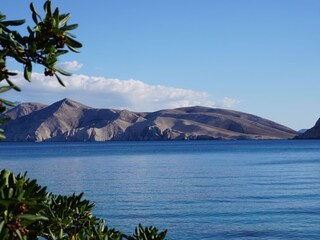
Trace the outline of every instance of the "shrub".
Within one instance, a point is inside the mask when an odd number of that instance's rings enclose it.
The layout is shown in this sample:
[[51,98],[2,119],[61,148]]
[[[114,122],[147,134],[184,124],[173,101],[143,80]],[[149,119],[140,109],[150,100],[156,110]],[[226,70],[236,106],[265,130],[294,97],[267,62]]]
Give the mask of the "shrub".
[[151,239],[158,240],[164,240],[166,236],[167,230],[161,232],[154,226],[144,228],[141,224],[135,229],[135,233],[131,236],[126,235],[117,230],[108,228],[104,221],[94,216],[91,211],[94,209],[94,204],[87,200],[82,199],[83,194],[68,196],[56,195],[46,191],[46,187],[42,187],[38,185],[36,180],[27,179],[26,173],[17,175],[7,170],[2,170],[0,174],[0,240],[25,240],[30,239],[67,240],[119,240],[123,239],[132,240],[147,240]]

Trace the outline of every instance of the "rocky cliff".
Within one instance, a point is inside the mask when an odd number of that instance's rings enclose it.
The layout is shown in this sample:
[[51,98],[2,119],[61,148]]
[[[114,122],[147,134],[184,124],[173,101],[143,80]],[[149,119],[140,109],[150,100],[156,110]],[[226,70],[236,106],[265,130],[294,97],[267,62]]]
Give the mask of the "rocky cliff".
[[125,110],[103,109],[97,109],[89,107],[68,99],[64,99],[49,106],[38,104],[22,104],[5,113],[13,119],[1,127],[6,131],[7,141],[97,141],[120,140],[177,140],[200,139],[222,139],[226,140],[237,139],[287,139],[292,138],[298,134],[295,131],[271,121],[249,114],[235,111],[197,106],[159,111],[150,113],[137,112],[133,112]]
[[320,139],[320,117],[319,119],[316,123],[315,126],[301,134],[295,137],[295,139]]

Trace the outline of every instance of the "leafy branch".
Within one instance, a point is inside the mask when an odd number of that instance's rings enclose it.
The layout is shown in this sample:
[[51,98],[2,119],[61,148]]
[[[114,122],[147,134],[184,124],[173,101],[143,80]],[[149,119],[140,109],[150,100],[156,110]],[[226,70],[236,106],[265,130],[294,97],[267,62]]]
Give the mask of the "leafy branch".
[[[43,7],[44,11],[44,18],[39,14],[32,2],[30,5],[34,27],[27,26],[28,35],[22,36],[19,31],[12,28],[25,24],[25,20],[14,20],[6,21],[6,16],[0,13],[0,94],[13,89],[20,92],[22,90],[11,81],[10,77],[17,75],[17,73],[9,71],[7,67],[7,57],[12,58],[23,66],[24,70],[24,77],[27,81],[31,81],[33,65],[36,64],[44,66],[44,76],[55,76],[61,85],[65,86],[60,75],[68,76],[72,75],[57,66],[58,58],[70,51],[78,53],[83,44],[75,40],[76,36],[69,32],[77,28],[78,24],[68,24],[71,14],[61,14],[59,8],[52,9],[51,0],[46,0]],[[0,114],[6,112],[6,106],[14,106],[13,102],[0,98]],[[3,130],[0,129],[0,140],[6,138],[3,134]],[[0,123],[1,124],[9,120],[1,118]]]

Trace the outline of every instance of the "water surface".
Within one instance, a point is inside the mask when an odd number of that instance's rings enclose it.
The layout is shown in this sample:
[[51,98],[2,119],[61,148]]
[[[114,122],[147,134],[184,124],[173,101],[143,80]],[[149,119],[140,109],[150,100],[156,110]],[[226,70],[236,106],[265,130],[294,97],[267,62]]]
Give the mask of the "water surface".
[[0,168],[6,168],[17,173],[27,171],[29,177],[38,179],[39,184],[48,186],[49,191],[59,194],[65,194],[85,192],[85,197],[95,202],[97,206],[95,212],[98,216],[107,220],[109,226],[114,227],[127,233],[132,233],[135,226],[141,223],[145,225],[155,225],[161,229],[169,228],[169,239],[320,239],[320,141],[177,141],[173,142],[119,142],[97,143],[0,143]]

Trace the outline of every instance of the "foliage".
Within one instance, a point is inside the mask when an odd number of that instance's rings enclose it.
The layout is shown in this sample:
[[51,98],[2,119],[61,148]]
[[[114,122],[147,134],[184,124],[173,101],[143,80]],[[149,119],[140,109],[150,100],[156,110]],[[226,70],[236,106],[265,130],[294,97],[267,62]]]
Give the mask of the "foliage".
[[[44,75],[49,76],[55,76],[61,85],[65,86],[59,74],[70,76],[70,74],[56,66],[59,56],[69,53],[68,49],[74,52],[79,52],[78,48],[82,48],[82,44],[75,40],[75,36],[69,32],[79,27],[77,24],[68,24],[71,14],[60,14],[59,7],[52,11],[51,0],[46,0],[44,7],[44,15],[43,19],[36,9],[33,3],[29,4],[35,26],[33,27],[27,26],[28,35],[22,36],[19,31],[11,29],[24,24],[25,20],[4,21],[7,17],[0,12],[0,94],[13,89],[20,91],[19,87],[14,84],[9,78],[18,74],[15,72],[10,72],[7,67],[7,59],[11,58],[22,65],[24,69],[24,77],[27,81],[31,81],[31,76],[33,64],[38,64],[44,66]],[[10,106],[14,106],[13,102],[0,98],[0,114],[6,112],[6,105]],[[0,124],[10,120],[7,118],[0,118]],[[3,130],[0,129],[0,139],[4,139]]]
[[46,191],[46,188],[38,185],[36,180],[31,180],[24,174],[15,175],[7,170],[2,170],[0,174],[0,239],[5,240],[47,239],[50,240],[62,239],[81,240],[89,240],[93,239],[102,240],[119,240],[123,239],[132,240],[147,240],[151,239],[158,240],[164,240],[168,230],[161,232],[156,228],[151,226],[145,228],[141,225],[135,229],[133,236],[128,236],[114,229],[110,229],[106,226],[104,221],[94,216],[92,212],[94,205],[87,200],[82,200],[83,194],[68,196],[54,195]]
[[167,230],[164,231],[159,233],[157,228],[152,226],[144,228],[141,224],[138,225],[140,226],[135,229],[135,234],[132,236],[127,236],[125,237],[129,240],[147,240],[151,239],[158,240],[164,240],[167,233]]

